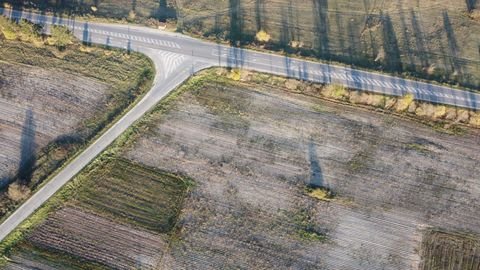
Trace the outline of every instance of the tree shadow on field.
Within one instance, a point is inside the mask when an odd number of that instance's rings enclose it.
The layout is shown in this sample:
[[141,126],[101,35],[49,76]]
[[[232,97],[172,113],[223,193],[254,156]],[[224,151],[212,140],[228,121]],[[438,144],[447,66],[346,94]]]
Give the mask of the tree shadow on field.
[[161,21],[165,21],[168,19],[176,19],[177,17],[177,10],[174,8],[168,5],[167,0],[159,0],[158,3],[158,8],[157,10],[153,12],[152,16],[160,20]]
[[325,59],[329,58],[330,54],[329,50],[330,50],[329,30],[328,17],[328,0],[313,0],[314,23],[315,35],[314,41],[315,39],[315,44],[314,48],[318,56]]
[[25,185],[29,184],[32,178],[34,168],[36,161],[36,157],[35,153],[36,145],[35,138],[36,126],[34,118],[34,114],[32,110],[28,109],[26,113],[23,127],[21,137],[21,143],[20,147],[21,149],[20,156],[20,160],[18,172],[17,176],[20,182]]
[[458,76],[461,76],[463,72],[461,63],[459,61],[459,50],[458,45],[452,25],[447,11],[444,11],[442,15],[443,15],[443,19],[444,27],[446,33],[449,51],[449,54],[451,58],[451,63],[453,67],[454,71],[458,73]]
[[399,14],[403,40],[403,46],[402,50],[405,56],[407,61],[406,65],[408,70],[413,71],[415,71],[415,67],[414,52],[411,45],[412,36],[408,26],[406,16],[406,12],[403,7],[402,3],[404,2],[398,0],[397,5],[397,9]]
[[411,22],[413,29],[414,36],[416,45],[416,54],[419,58],[421,62],[422,67],[427,68],[430,64],[429,53],[429,49],[427,49],[427,44],[426,39],[417,16],[417,15],[413,9],[410,10],[411,16]]
[[310,165],[310,179],[309,186],[314,187],[326,187],[325,184],[322,169],[319,162],[318,155],[316,151],[316,146],[313,140],[314,139],[310,139],[308,146],[309,159]]
[[264,29],[264,25],[265,21],[263,17],[265,14],[265,0],[255,0],[255,19],[257,32],[263,29]]
[[229,0],[230,25],[229,34],[229,39],[232,46],[240,46],[241,44],[243,32],[243,19],[241,5],[240,0]]
[[383,44],[385,55],[385,69],[392,72],[402,72],[401,52],[400,51],[397,38],[395,32],[391,18],[388,14],[382,14],[383,30]]
[[465,0],[467,8],[467,11],[470,12],[477,7],[476,6],[478,0]]

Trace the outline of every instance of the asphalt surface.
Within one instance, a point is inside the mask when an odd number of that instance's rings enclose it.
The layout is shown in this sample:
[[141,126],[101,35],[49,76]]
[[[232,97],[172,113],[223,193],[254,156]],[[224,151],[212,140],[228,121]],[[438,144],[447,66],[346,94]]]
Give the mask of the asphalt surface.
[[411,92],[416,99],[474,109],[480,109],[480,95],[447,87],[404,79],[386,75],[343,67],[318,63],[221,45],[202,41],[182,35],[144,27],[79,21],[72,18],[65,19],[37,14],[8,10],[0,8],[0,14],[15,19],[23,18],[45,26],[45,31],[49,31],[51,25],[63,25],[68,27],[80,40],[144,53],[152,59],[155,64],[157,72],[153,87],[139,103],[70,163],[3,222],[0,226],[0,242],[2,240],[90,162],[107,147],[130,126],[164,97],[194,73],[202,69],[214,66],[240,68],[290,77],[312,82],[341,84],[353,88],[392,95],[404,95]]

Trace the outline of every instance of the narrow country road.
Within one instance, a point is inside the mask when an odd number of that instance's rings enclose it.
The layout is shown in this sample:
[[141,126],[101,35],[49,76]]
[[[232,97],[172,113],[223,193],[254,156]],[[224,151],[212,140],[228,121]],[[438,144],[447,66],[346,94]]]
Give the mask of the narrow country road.
[[170,92],[196,72],[209,67],[216,66],[240,68],[290,77],[313,82],[342,84],[348,87],[392,95],[404,95],[411,92],[416,99],[474,109],[480,109],[480,95],[478,94],[437,85],[414,81],[376,73],[357,70],[349,68],[318,63],[221,45],[202,41],[185,36],[144,27],[86,22],[48,16],[27,12],[14,11],[0,8],[0,14],[15,19],[23,18],[36,23],[45,25],[46,32],[53,25],[66,25],[81,41],[138,51],[147,55],[154,61],[157,73],[153,87],[138,104],[70,163],[3,222],[0,226],[0,242],[2,240],[107,147],[130,126]]

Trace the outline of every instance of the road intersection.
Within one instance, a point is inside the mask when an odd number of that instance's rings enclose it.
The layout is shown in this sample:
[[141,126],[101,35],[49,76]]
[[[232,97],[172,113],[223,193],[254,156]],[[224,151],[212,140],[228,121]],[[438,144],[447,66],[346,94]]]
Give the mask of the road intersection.
[[0,14],[13,19],[22,18],[45,26],[47,32],[53,24],[67,26],[81,41],[141,52],[151,58],[156,68],[156,75],[153,87],[132,110],[127,113],[84,151],[80,154],[11,215],[0,226],[0,242],[64,185],[86,166],[137,120],[168,94],[197,71],[214,66],[241,68],[320,83],[334,83],[357,89],[392,95],[404,95],[411,92],[416,99],[474,109],[480,109],[480,95],[475,93],[455,89],[443,86],[399,78],[382,74],[297,59],[206,42],[182,35],[139,26],[108,24],[80,21],[70,18],[65,19],[28,12],[13,11],[0,8]]

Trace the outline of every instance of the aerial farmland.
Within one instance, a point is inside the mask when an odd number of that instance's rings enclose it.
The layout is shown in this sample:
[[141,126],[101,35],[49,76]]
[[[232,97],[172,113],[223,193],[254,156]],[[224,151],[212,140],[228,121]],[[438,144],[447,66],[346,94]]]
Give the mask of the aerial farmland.
[[0,1],[0,38],[0,269],[16,270],[157,269],[305,269],[480,270],[480,106],[480,4],[475,1],[287,1],[281,0],[177,1]]

